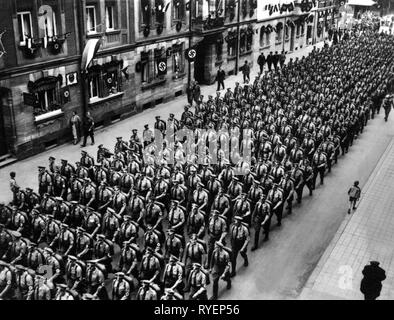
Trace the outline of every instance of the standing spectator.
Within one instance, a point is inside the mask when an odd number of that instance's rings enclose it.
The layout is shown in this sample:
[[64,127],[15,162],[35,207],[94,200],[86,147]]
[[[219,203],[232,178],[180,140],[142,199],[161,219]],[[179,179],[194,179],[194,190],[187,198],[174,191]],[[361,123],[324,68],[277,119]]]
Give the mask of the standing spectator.
[[276,50],[274,55],[273,56],[273,60],[272,58],[273,62],[274,68],[276,70],[278,69],[279,55],[277,51]]
[[286,56],[284,50],[282,50],[282,52],[279,57],[279,61],[281,68],[282,70],[285,63],[286,59]]
[[364,276],[361,282],[360,290],[364,295],[364,300],[374,300],[381,295],[380,294],[382,287],[382,281],[386,279],[385,270],[379,267],[379,262],[375,261],[371,261],[370,264],[365,266],[362,272],[363,276]]
[[361,193],[361,189],[359,186],[359,181],[355,181],[353,187],[352,185],[348,191],[349,199],[349,205],[348,214],[350,214],[352,210],[355,210],[356,208],[356,204],[360,197]]
[[188,86],[186,90],[187,97],[188,103],[191,107],[193,104],[193,91],[194,87],[192,81]]
[[222,69],[220,65],[219,68],[217,72],[216,80],[218,84],[217,89],[217,91],[220,91],[221,85],[224,91],[225,88],[224,83],[225,75],[225,71],[223,70]]
[[243,79],[244,77],[244,83],[247,83],[246,80],[250,81],[250,67],[247,60],[246,62],[245,60],[245,64],[242,67]]
[[19,188],[19,186],[16,181],[16,173],[14,172],[10,172],[10,189],[13,194],[13,203],[15,203],[16,199],[16,195]]
[[193,98],[195,102],[199,105],[201,103],[200,100],[201,93],[201,89],[197,81],[194,81],[193,90]]
[[263,74],[264,68],[265,62],[266,64],[266,59],[263,52],[259,55],[257,62],[260,67],[260,74]]
[[70,120],[71,129],[72,129],[73,140],[73,144],[76,145],[78,143],[79,143],[81,135],[81,120],[77,113],[74,111],[73,110],[73,114]]
[[337,30],[335,30],[333,34],[333,45],[337,45],[339,40],[338,38],[339,36]]
[[273,55],[271,51],[267,57],[266,62],[267,62],[268,70],[271,71],[272,67],[273,59]]
[[94,121],[90,113],[91,112],[87,112],[83,122],[84,138],[83,144],[80,146],[85,147],[86,145],[86,144],[88,136],[90,136],[92,142],[91,143],[93,146],[95,142],[94,139]]

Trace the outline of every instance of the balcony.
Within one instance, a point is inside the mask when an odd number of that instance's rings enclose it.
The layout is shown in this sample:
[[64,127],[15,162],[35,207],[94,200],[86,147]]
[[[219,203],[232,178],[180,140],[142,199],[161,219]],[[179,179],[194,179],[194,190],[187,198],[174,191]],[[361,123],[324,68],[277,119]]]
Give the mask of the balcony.
[[209,15],[208,18],[204,20],[201,16],[198,17],[193,19],[192,22],[192,27],[193,31],[197,32],[197,33],[206,35],[207,34],[219,32],[224,30],[225,29],[224,24],[225,19],[226,18],[218,16],[220,17],[211,18]]

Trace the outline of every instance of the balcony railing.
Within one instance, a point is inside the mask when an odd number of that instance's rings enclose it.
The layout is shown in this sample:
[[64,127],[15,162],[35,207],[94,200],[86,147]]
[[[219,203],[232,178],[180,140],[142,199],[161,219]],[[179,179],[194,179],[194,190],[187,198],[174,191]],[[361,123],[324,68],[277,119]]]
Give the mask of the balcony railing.
[[222,28],[224,25],[225,18],[223,17],[217,17],[213,18],[209,17],[208,18],[204,20],[201,16],[198,17],[193,19],[192,22],[192,26],[195,31],[200,31],[200,32],[212,30],[220,28]]

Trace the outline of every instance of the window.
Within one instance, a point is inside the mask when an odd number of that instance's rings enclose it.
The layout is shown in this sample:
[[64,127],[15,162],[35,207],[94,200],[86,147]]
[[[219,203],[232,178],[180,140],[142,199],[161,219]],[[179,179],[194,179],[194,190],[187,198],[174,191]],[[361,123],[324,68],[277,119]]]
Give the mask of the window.
[[285,29],[285,38],[288,39],[289,37],[289,28],[286,24]]
[[240,54],[241,54],[247,51],[246,47],[247,43],[246,38],[246,32],[245,30],[241,30],[240,37],[240,46],[239,50]]
[[89,97],[90,99],[99,97],[99,87],[100,81],[99,74],[94,74],[89,77]]
[[110,31],[115,29],[114,20],[114,8],[112,5],[108,5],[107,4],[105,13],[106,21],[106,30],[108,30]]
[[31,13],[29,12],[18,12],[17,14],[19,31],[20,39],[21,44],[24,45],[26,44],[26,40],[33,37],[33,31],[32,26]]
[[270,44],[270,33],[266,33],[266,39],[265,43],[266,41],[266,46],[269,46]]
[[61,107],[60,90],[60,86],[59,77],[50,76],[39,79],[35,82],[31,83],[31,87],[29,89],[30,92],[35,95],[37,100],[37,104],[34,109],[34,115],[36,116],[60,109]]
[[281,42],[282,40],[282,28],[278,28],[277,32],[276,33],[276,39],[275,37],[276,42]]
[[[199,17],[203,17],[203,8],[206,8],[206,6],[203,6],[203,0],[195,0],[194,2],[194,7],[193,9],[195,18]],[[208,15],[208,13],[205,14]],[[193,3],[193,2],[189,2],[192,3]]]
[[262,28],[261,26],[260,33],[260,47],[264,47],[265,45],[265,38],[266,40],[265,36],[266,32],[265,34],[265,26],[263,26]]
[[305,24],[303,23],[301,23],[301,35],[304,35],[305,31]]
[[301,35],[300,34],[301,27],[299,23],[297,23],[296,28],[296,35],[297,37]]
[[173,48],[173,72],[176,73],[183,73],[184,71],[184,55],[182,54],[183,52],[183,44],[179,44],[181,45],[174,45]]
[[237,37],[236,31],[230,31],[227,37],[227,50],[228,56],[232,57],[236,55]]
[[150,25],[151,21],[151,5],[150,0],[141,0],[141,11],[142,19],[141,21],[143,25]]
[[90,34],[95,33],[97,32],[96,23],[96,8],[93,6],[86,6],[86,10],[87,28],[87,33]]
[[185,3],[184,5],[184,0],[173,0],[173,20],[182,20],[184,17],[184,9]]

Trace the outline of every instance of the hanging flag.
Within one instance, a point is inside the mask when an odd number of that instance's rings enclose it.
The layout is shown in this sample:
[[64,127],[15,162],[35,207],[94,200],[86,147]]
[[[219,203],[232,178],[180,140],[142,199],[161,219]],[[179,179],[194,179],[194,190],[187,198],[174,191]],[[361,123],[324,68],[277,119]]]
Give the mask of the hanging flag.
[[157,65],[158,73],[159,75],[163,75],[167,73],[167,62],[166,58],[160,58],[155,61],[157,61]]
[[185,55],[189,62],[194,61],[196,57],[197,54],[196,49],[192,48],[190,48],[185,51]]

